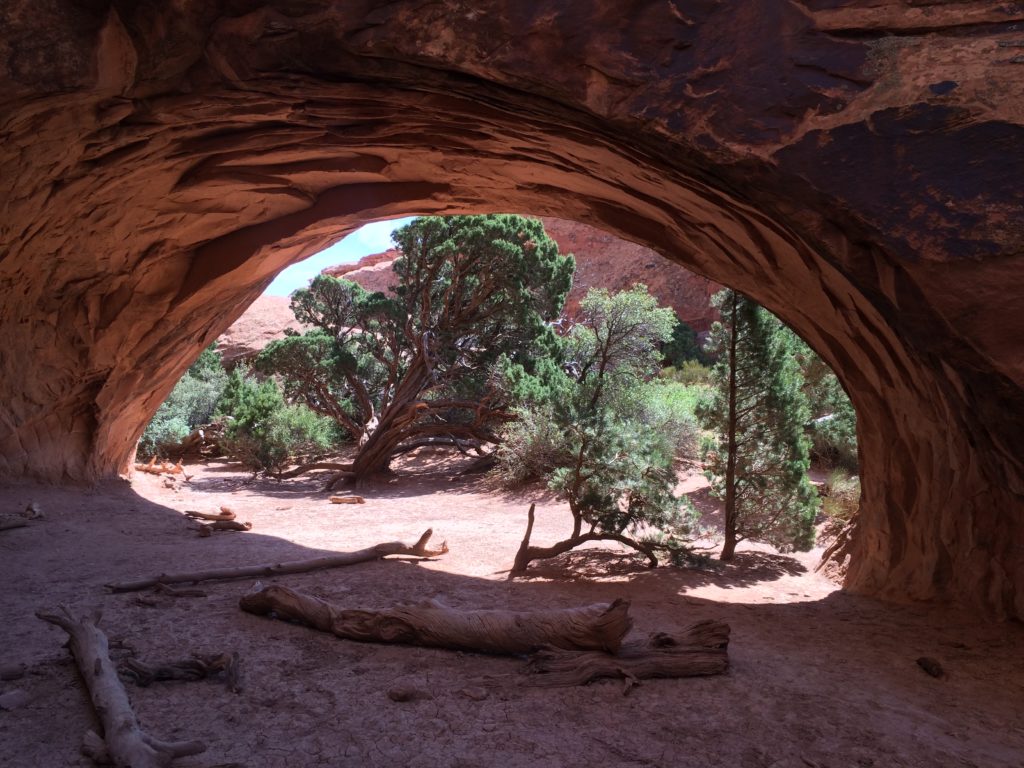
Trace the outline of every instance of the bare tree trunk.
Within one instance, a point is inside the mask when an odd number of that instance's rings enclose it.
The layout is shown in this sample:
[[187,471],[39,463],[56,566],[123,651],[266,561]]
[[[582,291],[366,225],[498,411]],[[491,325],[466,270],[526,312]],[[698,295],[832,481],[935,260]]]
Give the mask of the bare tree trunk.
[[36,617],[65,629],[69,636],[69,646],[89,693],[94,708],[103,726],[104,734],[103,739],[92,731],[87,732],[82,751],[97,762],[109,762],[120,768],[162,768],[169,765],[174,758],[205,752],[205,745],[199,741],[181,742],[163,742],[143,732],[110,657],[107,636],[97,627],[99,616],[75,620],[66,608],[62,607],[62,615],[38,613]]
[[366,549],[306,560],[215,569],[200,571],[165,574],[130,582],[109,583],[104,586],[114,592],[137,591],[160,584],[186,583],[213,580],[219,580],[299,573],[345,566],[376,560],[391,555],[404,555],[429,558],[439,556],[448,552],[447,544],[443,542],[440,549],[434,550],[426,548],[433,529],[428,529],[413,546],[398,542],[382,543]]
[[301,621],[316,629],[350,640],[407,644],[501,654],[523,654],[543,646],[577,650],[589,649],[615,653],[632,624],[628,615],[629,603],[623,600],[577,608],[520,612],[498,610],[460,611],[429,600],[418,605],[398,606],[378,611],[360,610],[344,610],[322,599],[280,586],[271,586],[241,598],[240,607],[247,612],[263,615],[273,612],[278,618]]
[[532,683],[542,686],[582,685],[603,677],[621,678],[625,680],[625,693],[642,678],[673,678],[712,675],[724,673],[728,667],[727,649],[730,631],[729,625],[716,621],[703,621],[691,626],[679,636],[657,633],[650,636],[646,642],[625,644],[617,655],[595,651],[572,651],[547,648],[540,650],[531,657],[527,671],[542,676]]
[[652,546],[621,534],[598,532],[580,534],[581,518],[576,515],[573,536],[548,547],[531,546],[530,541],[535,519],[535,505],[531,504],[528,513],[528,525],[510,573],[510,577],[524,573],[532,560],[553,558],[590,541],[617,541],[647,556],[650,567],[656,567],[658,563],[657,556]]
[[720,559],[729,562],[734,556],[737,540],[736,482],[737,424],[737,311],[738,299],[734,291],[732,296],[729,360],[728,418],[727,429],[727,461],[725,481],[726,489],[724,517],[724,541]]

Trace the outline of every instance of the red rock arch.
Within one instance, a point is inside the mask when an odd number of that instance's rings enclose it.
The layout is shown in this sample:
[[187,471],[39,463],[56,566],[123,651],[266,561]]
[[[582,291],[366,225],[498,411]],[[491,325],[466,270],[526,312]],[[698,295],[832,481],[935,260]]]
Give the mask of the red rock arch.
[[849,587],[894,598],[953,599],[983,606],[997,615],[1024,616],[1023,313],[1024,249],[1018,181],[1024,174],[1023,83],[1009,55],[1022,14],[1004,3],[968,2],[924,9],[851,3],[612,3],[593,2],[390,3],[281,2],[124,10],[103,4],[8,5],[0,29],[6,69],[0,72],[0,196],[5,210],[0,232],[0,475],[90,481],[122,470],[144,422],[197,351],[223,330],[282,268],[369,220],[413,213],[523,211],[582,220],[644,245],[753,296],[794,326],[837,370],[860,412],[864,509],[850,549]]

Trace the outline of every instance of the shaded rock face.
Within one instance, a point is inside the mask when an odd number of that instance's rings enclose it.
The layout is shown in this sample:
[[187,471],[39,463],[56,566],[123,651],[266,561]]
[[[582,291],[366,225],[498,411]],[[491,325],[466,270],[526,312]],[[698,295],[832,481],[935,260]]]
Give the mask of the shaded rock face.
[[222,334],[217,338],[217,350],[226,364],[231,365],[241,360],[251,358],[273,340],[284,338],[284,329],[291,328],[299,331],[304,330],[296,320],[290,308],[290,301],[287,297],[263,295],[256,299],[234,323]]
[[958,600],[998,615],[1024,617],[1024,234],[1020,180],[1024,175],[1024,6],[981,0],[935,4],[868,0],[529,1],[346,3],[280,1],[136,4],[12,1],[0,6],[0,333],[0,475],[90,481],[125,469],[143,425],[189,362],[242,312],[279,270],[368,221],[411,214],[522,211],[580,221],[653,249],[757,300],[795,327],[837,371],[860,413],[863,510],[850,545],[849,588],[897,599]]
[[[581,301],[591,288],[606,288],[613,292],[627,289],[637,283],[645,284],[662,306],[672,307],[677,316],[699,332],[707,332],[718,315],[710,303],[710,298],[722,286],[695,274],[649,249],[580,223],[545,217],[543,221],[546,232],[556,241],[562,253],[573,253],[576,264],[572,288],[566,300],[564,311],[567,316],[575,317]],[[322,273],[351,280],[368,290],[386,292],[397,282],[392,266],[401,253],[394,249],[365,257],[354,264],[339,265],[326,268]]]

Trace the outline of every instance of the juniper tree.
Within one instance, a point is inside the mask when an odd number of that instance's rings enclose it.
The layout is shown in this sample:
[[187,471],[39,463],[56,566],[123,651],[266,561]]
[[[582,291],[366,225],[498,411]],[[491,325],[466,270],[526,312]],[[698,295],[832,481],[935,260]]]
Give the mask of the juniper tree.
[[712,372],[713,384],[712,397],[699,408],[699,415],[715,435],[715,447],[707,454],[705,466],[717,496],[725,501],[725,539],[720,559],[731,560],[738,542],[747,539],[763,540],[781,548],[807,549],[813,542],[813,525],[817,497],[807,478],[809,442],[803,433],[809,414],[798,364],[790,338],[780,321],[762,307],[728,288],[713,297],[722,319],[713,326],[706,350],[718,358]]
[[387,468],[395,452],[427,441],[494,440],[496,427],[511,415],[493,385],[493,365],[500,357],[530,366],[553,336],[546,323],[558,316],[570,287],[574,263],[544,231],[541,221],[513,215],[422,217],[392,234],[400,255],[394,265],[397,282],[393,296],[367,292],[352,282],[319,275],[308,289],[293,293],[291,305],[296,318],[314,329],[304,334],[293,334],[268,346],[256,361],[259,370],[281,376],[288,396],[335,420],[359,446],[351,463],[337,466],[349,477],[357,480]]
[[519,481],[537,475],[569,503],[573,530],[568,538],[549,547],[530,546],[534,509],[530,509],[526,534],[512,570],[521,573],[531,560],[556,556],[590,540],[615,540],[644,553],[653,566],[660,551],[678,551],[690,524],[684,501],[674,496],[676,450],[683,430],[692,430],[692,425],[666,416],[657,399],[670,387],[654,378],[660,363],[659,346],[670,337],[675,320],[671,310],[659,308],[643,285],[611,296],[606,290],[591,290],[582,302],[577,323],[561,344],[558,357],[543,361],[531,375],[521,365],[507,364],[504,368],[504,382],[520,404],[517,421],[507,426],[499,454],[505,476]]

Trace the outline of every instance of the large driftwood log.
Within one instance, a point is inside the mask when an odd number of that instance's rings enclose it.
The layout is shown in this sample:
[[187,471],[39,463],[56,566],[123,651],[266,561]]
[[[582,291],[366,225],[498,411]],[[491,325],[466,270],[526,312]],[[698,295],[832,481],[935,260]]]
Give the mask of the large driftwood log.
[[729,666],[727,651],[730,629],[726,623],[708,620],[693,625],[678,636],[661,633],[652,634],[646,642],[625,644],[617,655],[593,651],[573,651],[546,647],[533,654],[527,668],[528,673],[539,675],[531,684],[542,686],[569,686],[582,685],[600,678],[624,678],[626,692],[641,679],[654,678],[674,678],[723,674]]
[[345,566],[376,560],[391,555],[403,555],[427,558],[440,556],[448,552],[447,544],[443,542],[440,549],[428,549],[427,544],[432,534],[432,529],[428,529],[414,545],[397,542],[382,543],[366,549],[305,560],[227,568],[220,568],[201,571],[163,574],[135,581],[109,583],[105,586],[113,592],[139,591],[159,584],[190,583],[213,580],[223,580],[300,573]]
[[104,734],[101,739],[94,731],[87,732],[83,744],[83,752],[97,762],[108,762],[120,768],[162,768],[169,765],[174,758],[205,752],[205,745],[199,741],[181,742],[165,742],[154,738],[142,730],[110,657],[107,637],[97,626],[98,616],[77,620],[62,606],[62,615],[38,612],[36,617],[65,629],[69,636],[69,646],[88,689],[93,706],[103,726]]
[[523,654],[544,646],[566,649],[595,649],[612,653],[617,651],[632,622],[628,614],[629,603],[623,600],[577,608],[519,612],[500,610],[461,611],[430,601],[415,605],[399,606],[377,611],[340,608],[322,599],[280,586],[271,586],[244,596],[239,603],[242,610],[259,615],[275,614],[280,618],[300,621],[316,629],[347,639],[373,642],[398,643],[502,654]]

